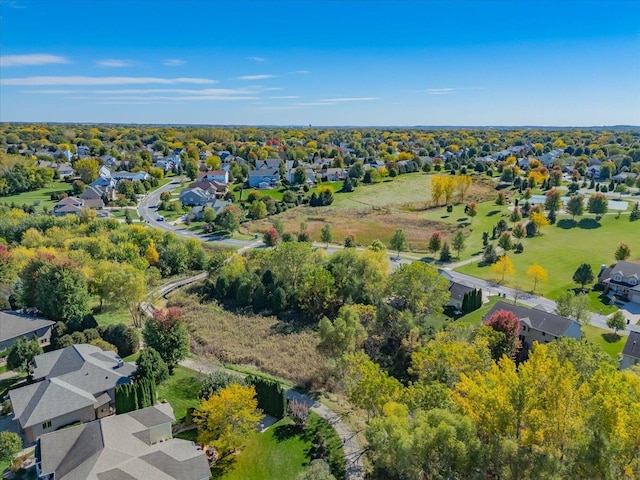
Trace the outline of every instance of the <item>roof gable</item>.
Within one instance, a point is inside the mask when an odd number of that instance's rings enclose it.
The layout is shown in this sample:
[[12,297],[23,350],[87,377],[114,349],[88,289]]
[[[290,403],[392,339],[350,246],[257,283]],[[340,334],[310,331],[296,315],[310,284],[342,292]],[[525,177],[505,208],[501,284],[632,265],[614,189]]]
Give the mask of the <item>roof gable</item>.
[[36,331],[42,328],[50,327],[56,323],[53,321],[38,317],[34,317],[17,312],[7,311],[2,311],[0,314],[0,342],[20,337]]

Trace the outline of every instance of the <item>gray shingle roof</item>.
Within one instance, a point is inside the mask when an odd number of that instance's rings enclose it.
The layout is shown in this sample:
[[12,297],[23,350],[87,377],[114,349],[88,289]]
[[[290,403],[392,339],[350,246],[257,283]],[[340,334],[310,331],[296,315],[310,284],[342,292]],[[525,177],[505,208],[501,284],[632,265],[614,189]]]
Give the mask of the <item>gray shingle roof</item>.
[[[37,452],[43,474],[55,473],[57,480],[195,480],[209,479],[210,473],[208,462],[203,452],[197,449],[193,442],[177,439],[172,439],[151,445],[143,438],[149,438],[149,429],[155,426],[170,424],[174,417],[169,403],[155,406],[121,415],[107,417],[97,421],[44,435],[40,438]],[[142,424],[138,419],[144,419],[149,425]]]
[[628,356],[638,359],[640,359],[640,332],[631,331],[631,332],[625,344],[622,354]]
[[528,308],[499,301],[494,306],[483,318],[483,320],[487,319],[494,313],[499,310],[506,310],[515,314],[522,322],[527,324],[530,328],[553,335],[557,337],[563,336],[569,328],[575,321],[546,311],[538,308]]
[[22,428],[27,428],[87,407],[92,406],[96,403],[96,398],[91,394],[57,378],[54,378],[9,391],[15,419],[19,421]]
[[9,392],[14,411],[14,418],[19,421],[23,429],[90,406],[96,407],[105,403],[103,393],[119,385],[129,382],[129,378],[137,368],[135,364],[125,363],[113,352],[106,352],[95,346],[84,344],[79,344],[37,356],[33,359],[36,366],[33,375],[33,379],[42,381],[13,390]]
[[18,312],[6,311],[2,311],[0,314],[0,342],[20,337],[36,331],[42,328],[54,325],[55,322],[42,318],[26,315]]

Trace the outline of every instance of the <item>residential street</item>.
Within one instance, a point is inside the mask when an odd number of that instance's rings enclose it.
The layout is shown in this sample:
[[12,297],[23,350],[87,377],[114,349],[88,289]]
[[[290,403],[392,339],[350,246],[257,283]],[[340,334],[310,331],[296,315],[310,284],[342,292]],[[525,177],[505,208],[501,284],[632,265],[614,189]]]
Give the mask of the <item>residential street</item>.
[[[192,232],[186,229],[177,227],[168,222],[157,220],[158,216],[156,209],[161,193],[165,191],[172,191],[180,186],[180,180],[174,180],[144,197],[140,202],[138,208],[139,213],[147,223],[154,227],[174,232],[175,234],[208,242],[213,242],[232,247],[240,247],[240,251],[253,248],[264,246],[263,240],[246,241],[248,240],[220,238],[210,235],[203,235]],[[473,257],[462,262],[454,263],[442,268],[454,281],[473,288],[482,288],[484,292],[490,295],[499,295],[504,296],[506,300],[516,301],[529,306],[541,306],[549,312],[555,312],[556,304],[552,300],[491,282],[454,271],[453,268],[479,260],[479,257]],[[389,256],[392,261],[392,268],[401,263],[409,263],[418,259],[410,254],[401,254],[400,258],[393,252],[389,251]],[[592,312],[591,324],[600,328],[609,329],[606,324],[607,316]],[[627,336],[631,331],[640,331],[640,327],[633,322],[624,329],[618,332]],[[328,253],[344,248],[339,245],[331,244],[328,249]],[[324,248],[325,244],[313,244],[315,246]]]

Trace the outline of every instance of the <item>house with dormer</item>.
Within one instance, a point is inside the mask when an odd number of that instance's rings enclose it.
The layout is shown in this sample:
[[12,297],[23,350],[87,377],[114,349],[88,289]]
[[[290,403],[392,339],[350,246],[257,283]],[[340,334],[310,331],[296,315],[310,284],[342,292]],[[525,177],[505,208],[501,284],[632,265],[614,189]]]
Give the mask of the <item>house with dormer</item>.
[[626,261],[619,261],[612,267],[607,267],[603,265],[598,276],[598,284],[601,285],[606,293],[610,292],[630,302],[636,303],[640,305],[640,264]]
[[129,383],[131,377],[137,368],[135,364],[125,362],[114,352],[106,351],[88,344],[79,344],[39,355],[34,358],[32,376],[34,383],[9,391],[15,421],[28,443],[34,442],[39,436],[77,422],[89,422],[115,413],[115,390],[117,386]]

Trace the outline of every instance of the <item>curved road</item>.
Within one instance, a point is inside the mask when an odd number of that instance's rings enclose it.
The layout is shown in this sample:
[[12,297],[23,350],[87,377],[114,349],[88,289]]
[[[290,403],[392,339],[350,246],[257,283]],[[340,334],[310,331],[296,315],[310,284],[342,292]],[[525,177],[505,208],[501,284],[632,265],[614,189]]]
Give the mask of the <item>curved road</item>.
[[[152,226],[165,230],[172,231],[178,235],[190,238],[196,238],[202,241],[214,242],[243,250],[264,246],[262,240],[250,241],[222,238],[210,235],[201,235],[163,221],[157,221],[158,216],[156,208],[162,192],[174,190],[180,186],[180,180],[174,181],[145,196],[138,206],[138,213]],[[554,312],[557,304],[552,300],[474,277],[453,271],[456,263],[442,268],[454,281],[473,288],[482,288],[485,293],[504,296],[505,300],[509,299],[514,300],[529,306],[540,306],[550,312]],[[607,316],[591,312],[591,324],[600,328],[609,329],[606,324]],[[392,269],[400,263],[408,263],[420,259],[410,255],[404,255],[399,259],[390,252],[389,256],[392,261]],[[618,332],[628,335],[631,331],[640,331],[640,325],[627,325],[624,330]],[[332,244],[327,251],[331,252],[343,247]]]
[[[321,403],[304,394],[288,389],[287,398],[296,400],[308,405],[311,410],[329,423],[342,440],[346,466],[346,472],[345,479],[350,480],[364,480],[364,467],[362,458],[364,451],[358,439],[356,434],[340,415]],[[205,272],[166,283],[149,293],[149,300],[156,299],[184,286],[206,278],[208,273]],[[225,368],[199,357],[182,360],[180,364],[190,369],[205,373],[211,373]],[[147,315],[151,316],[154,309],[151,303],[144,302],[141,307]]]

